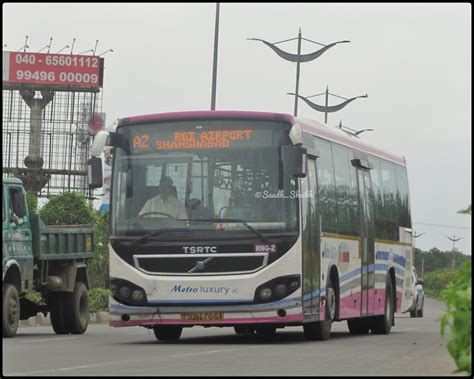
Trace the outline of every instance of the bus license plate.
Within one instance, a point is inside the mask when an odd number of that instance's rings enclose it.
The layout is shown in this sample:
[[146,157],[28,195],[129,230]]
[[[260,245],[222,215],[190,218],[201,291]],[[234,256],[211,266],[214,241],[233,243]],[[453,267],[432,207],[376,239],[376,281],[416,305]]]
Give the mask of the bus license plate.
[[182,313],[181,316],[181,320],[186,322],[207,321],[220,321],[224,319],[223,314],[223,312],[192,312],[188,313]]

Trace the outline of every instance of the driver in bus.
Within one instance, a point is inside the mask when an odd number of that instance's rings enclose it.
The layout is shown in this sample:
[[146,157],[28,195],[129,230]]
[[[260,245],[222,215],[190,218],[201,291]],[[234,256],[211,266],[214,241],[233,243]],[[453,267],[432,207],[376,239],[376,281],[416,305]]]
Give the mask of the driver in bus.
[[139,213],[139,216],[146,213],[155,212],[164,213],[164,215],[156,214],[155,217],[165,217],[168,215],[175,219],[187,219],[187,214],[183,203],[173,195],[173,180],[169,176],[165,176],[160,181],[160,187],[159,185],[160,194],[152,198],[147,201]]

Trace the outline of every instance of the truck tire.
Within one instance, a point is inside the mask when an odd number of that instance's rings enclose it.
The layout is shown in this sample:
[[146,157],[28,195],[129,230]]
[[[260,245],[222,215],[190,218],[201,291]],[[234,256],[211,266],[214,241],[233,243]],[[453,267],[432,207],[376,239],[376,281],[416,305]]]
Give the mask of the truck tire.
[[69,332],[66,326],[64,314],[64,292],[52,292],[48,294],[48,303],[50,311],[51,324],[55,333],[58,334],[68,334]]
[[6,338],[10,338],[15,336],[19,325],[20,315],[20,302],[18,292],[15,286],[11,284],[7,283],[3,285],[3,298],[2,311],[3,317],[2,321],[3,337]]
[[88,290],[85,284],[81,282],[76,283],[73,293],[65,293],[64,306],[65,306],[64,313],[66,327],[71,334],[83,334],[87,329],[90,317],[89,306],[89,297]]

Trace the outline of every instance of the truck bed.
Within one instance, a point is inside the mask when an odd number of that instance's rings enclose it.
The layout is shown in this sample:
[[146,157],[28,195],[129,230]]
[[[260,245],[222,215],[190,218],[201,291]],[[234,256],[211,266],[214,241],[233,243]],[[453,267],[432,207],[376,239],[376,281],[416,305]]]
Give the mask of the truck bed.
[[95,245],[95,233],[94,228],[89,225],[59,225],[49,226],[44,224],[40,219],[38,215],[30,215],[30,220],[33,238],[33,254],[35,258],[42,260],[86,259],[94,257]]

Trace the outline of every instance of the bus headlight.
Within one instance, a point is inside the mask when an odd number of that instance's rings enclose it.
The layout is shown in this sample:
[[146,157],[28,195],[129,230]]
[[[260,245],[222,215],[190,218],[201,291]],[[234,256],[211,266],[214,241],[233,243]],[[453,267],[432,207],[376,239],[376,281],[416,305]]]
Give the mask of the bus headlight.
[[128,299],[130,296],[131,291],[130,290],[128,287],[124,286],[125,287],[121,287],[119,291],[119,296],[124,299]]
[[144,289],[135,284],[123,279],[114,278],[110,278],[109,286],[111,293],[112,297],[117,301],[123,304],[128,305],[143,305],[147,304],[147,300],[146,295]]
[[134,290],[132,293],[132,299],[135,301],[140,302],[144,299],[145,295],[143,291],[141,290]]
[[281,283],[282,284],[277,284],[275,287],[275,292],[276,296],[280,297],[284,297],[285,296],[287,292],[287,288],[286,285]]
[[259,293],[260,297],[262,300],[266,300],[270,299],[272,294],[272,290],[270,288],[266,287],[265,287],[261,289]]
[[276,301],[286,297],[297,290],[300,286],[301,281],[300,279],[300,275],[290,275],[276,278],[269,281],[261,285],[256,289],[254,299],[255,302],[259,303],[272,301]]

